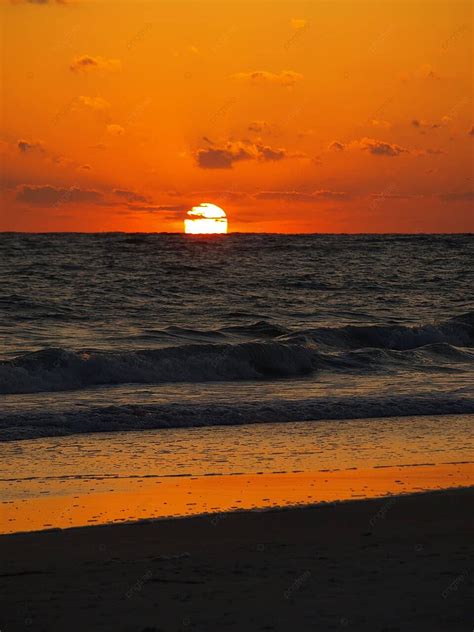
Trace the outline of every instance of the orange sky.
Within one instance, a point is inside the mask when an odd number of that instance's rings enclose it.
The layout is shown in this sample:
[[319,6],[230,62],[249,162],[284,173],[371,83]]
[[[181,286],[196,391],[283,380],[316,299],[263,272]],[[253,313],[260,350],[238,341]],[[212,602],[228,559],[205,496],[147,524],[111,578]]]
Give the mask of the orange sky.
[[227,211],[230,231],[271,232],[464,232],[474,230],[472,149],[474,141],[472,109],[472,3],[460,1],[333,1],[275,2],[234,1],[112,2],[2,0],[2,129],[0,147],[3,174],[0,230],[39,231],[182,231],[184,211],[202,202],[216,203]]

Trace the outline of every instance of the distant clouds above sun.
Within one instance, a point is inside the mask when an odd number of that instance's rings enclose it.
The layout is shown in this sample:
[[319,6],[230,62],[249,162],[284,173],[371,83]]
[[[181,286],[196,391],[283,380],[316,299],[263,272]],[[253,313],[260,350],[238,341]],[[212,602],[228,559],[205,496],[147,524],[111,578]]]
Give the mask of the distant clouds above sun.
[[206,3],[200,1],[136,3],[85,2],[81,0],[4,0],[0,5],[4,25],[3,114],[0,153],[2,165],[0,230],[133,231],[182,231],[187,212],[203,200],[225,210],[232,231],[317,232],[466,232],[474,229],[472,166],[474,139],[470,45],[473,36],[470,1],[426,0],[387,3],[251,2],[246,1]]

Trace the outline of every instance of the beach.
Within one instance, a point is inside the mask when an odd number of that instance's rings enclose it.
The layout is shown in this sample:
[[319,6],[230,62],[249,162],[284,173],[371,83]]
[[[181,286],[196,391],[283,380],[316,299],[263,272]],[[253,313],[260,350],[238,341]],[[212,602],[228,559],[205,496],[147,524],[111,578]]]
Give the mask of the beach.
[[232,513],[179,519],[0,536],[0,556],[3,562],[0,583],[2,597],[1,630],[81,631],[86,630],[160,631],[177,630],[305,630],[464,631],[472,628],[470,603],[473,581],[469,558],[472,553],[473,488],[270,511]]
[[378,2],[208,1],[89,2],[85,0],[0,0],[3,39],[0,236],[0,632],[473,632],[474,407],[474,228],[472,172],[472,0],[426,0]]

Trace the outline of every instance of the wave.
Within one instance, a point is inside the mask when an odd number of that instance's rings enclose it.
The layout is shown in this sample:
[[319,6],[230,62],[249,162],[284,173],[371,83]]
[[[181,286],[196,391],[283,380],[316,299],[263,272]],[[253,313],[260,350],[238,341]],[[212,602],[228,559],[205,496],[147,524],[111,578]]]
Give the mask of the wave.
[[474,347],[474,312],[469,312],[438,324],[425,324],[418,326],[389,325],[385,326],[371,325],[358,326],[353,324],[341,327],[321,327],[287,336],[288,340],[301,338],[302,334],[308,340],[328,347],[363,348],[367,347],[397,350],[409,350],[432,344],[443,343],[460,347]]
[[[267,379],[278,377],[298,377],[317,371],[361,371],[390,370],[397,367],[430,370],[455,368],[458,363],[473,363],[473,313],[436,325],[427,325],[413,328],[398,326],[348,326],[337,328],[322,328],[308,332],[281,333],[281,328],[263,323],[248,326],[253,333],[257,332],[264,339],[260,341],[218,343],[186,344],[155,349],[124,351],[71,350],[58,348],[51,348],[24,354],[16,358],[0,363],[0,393],[7,394],[81,389],[93,386],[131,383],[156,384],[167,382],[193,382]],[[179,330],[180,335],[195,333],[195,330]]]
[[423,415],[474,414],[474,399],[457,395],[439,395],[428,393],[414,396],[403,395],[376,397],[372,396],[358,397],[351,396],[310,398],[297,401],[291,400],[278,400],[249,403],[236,402],[223,404],[200,403],[184,404],[123,405],[119,406],[88,407],[80,410],[29,412],[9,414],[0,414],[0,441],[8,441],[90,433],[212,426],[327,420],[357,419]]

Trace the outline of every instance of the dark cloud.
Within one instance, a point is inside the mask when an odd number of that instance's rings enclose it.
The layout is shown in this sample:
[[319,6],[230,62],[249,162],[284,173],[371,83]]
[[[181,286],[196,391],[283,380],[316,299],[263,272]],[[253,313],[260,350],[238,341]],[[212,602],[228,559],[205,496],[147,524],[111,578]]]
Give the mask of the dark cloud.
[[164,212],[183,213],[189,211],[190,205],[184,206],[186,205],[137,205],[129,204],[128,207],[130,210],[140,212]]
[[291,153],[282,148],[275,148],[257,143],[252,143],[244,141],[228,141],[222,146],[214,146],[199,149],[196,153],[196,160],[199,167],[206,169],[230,169],[235,162],[247,160],[256,160],[264,162],[277,161],[289,158],[304,157],[304,154],[298,153]]
[[401,194],[396,193],[386,192],[383,191],[378,193],[372,193],[370,196],[376,200],[391,199],[415,199],[423,197],[417,194],[407,194],[399,193]]
[[264,133],[269,131],[270,129],[270,125],[266,121],[260,120],[262,121],[255,121],[251,122],[248,126],[248,131],[256,133]]
[[42,151],[43,151],[43,149],[41,143],[37,142],[32,142],[22,139],[21,139],[17,141],[17,146],[20,152],[25,153],[27,153],[35,150]]
[[450,116],[445,116],[441,118],[440,122],[435,123],[431,123],[427,121],[420,119],[414,119],[411,121],[411,125],[416,128],[420,130],[421,133],[425,133],[428,129],[438,129],[447,126],[452,120]]
[[474,136],[474,127],[473,125],[468,133],[468,135]]
[[55,4],[59,4],[63,5],[67,4],[67,0],[15,0],[11,0],[12,5],[13,4],[35,4],[40,5]]
[[202,199],[219,199],[235,201],[240,201],[249,197],[249,193],[242,191],[235,190],[229,189],[231,190],[208,190],[194,191],[189,195],[194,198],[198,197]]
[[45,206],[84,202],[93,203],[101,203],[102,199],[102,194],[96,191],[81,189],[77,187],[65,188],[58,188],[48,185],[22,185],[16,193],[16,197],[17,201],[36,206]]
[[474,191],[465,191],[463,192],[455,192],[443,194],[439,195],[440,199],[446,202],[470,202],[474,201]]
[[436,148],[427,148],[429,149],[422,150],[421,153],[427,155],[442,155],[447,153],[444,150]]
[[398,145],[374,139],[370,138],[362,138],[361,140],[355,141],[355,145],[364,150],[368,151],[372,154],[378,156],[396,157],[403,153],[410,153],[409,150]]
[[287,152],[283,149],[274,149],[268,146],[259,146],[261,154],[260,158],[265,161],[274,161],[281,160],[287,157]]
[[334,141],[329,145],[329,149],[333,151],[344,151],[346,147],[345,144],[342,143],[338,141]]
[[70,65],[70,70],[74,72],[87,72],[91,70],[103,70],[112,71],[119,70],[121,66],[120,60],[114,59],[108,59],[98,56],[94,57],[89,55],[81,55],[74,58]]
[[198,166],[205,169],[230,169],[235,161],[239,159],[231,151],[224,149],[219,149],[210,148],[206,149],[200,149],[197,151],[196,158]]
[[149,201],[147,197],[130,190],[114,189],[113,192],[115,195],[129,202],[141,202],[145,203]]
[[282,200],[294,202],[300,202],[311,203],[320,200],[346,200],[351,197],[349,193],[345,192],[326,190],[318,190],[313,192],[295,191],[261,191],[255,194],[255,199],[268,200]]

